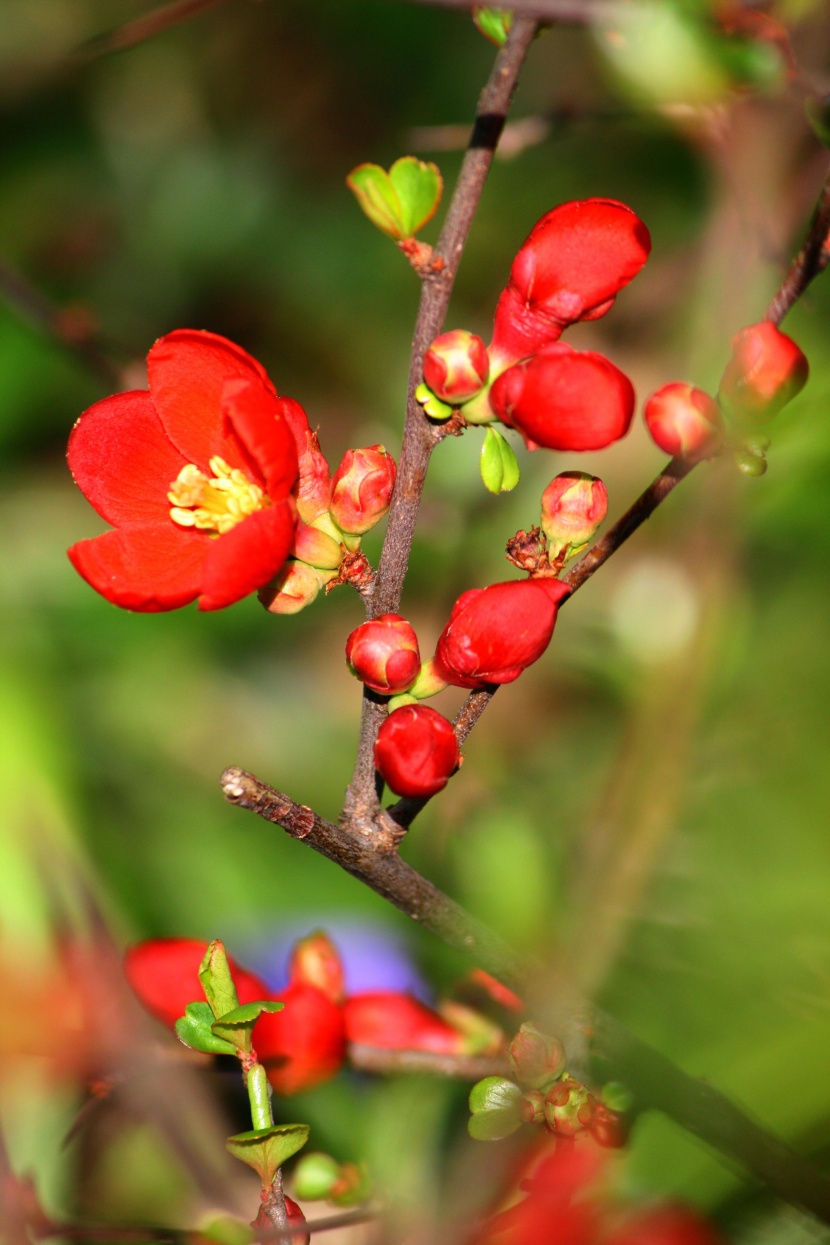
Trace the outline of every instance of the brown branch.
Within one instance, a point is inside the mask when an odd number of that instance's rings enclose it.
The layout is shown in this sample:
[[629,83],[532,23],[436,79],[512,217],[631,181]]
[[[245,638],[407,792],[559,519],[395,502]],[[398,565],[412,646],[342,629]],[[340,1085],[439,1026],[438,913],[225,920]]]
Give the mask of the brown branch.
[[420,1050],[398,1050],[350,1042],[347,1048],[347,1059],[351,1066],[359,1070],[381,1074],[395,1074],[399,1073],[426,1074],[463,1080],[476,1081],[489,1076],[510,1076],[509,1066],[505,1057],[474,1055],[457,1055]]
[[821,191],[806,239],[783,281],[768,307],[764,318],[778,326],[805,291],[814,278],[824,271],[830,261],[830,174],[828,174]]
[[77,49],[72,59],[87,62],[112,53],[129,49],[158,35],[226,1],[224,0],[173,0],[173,2],[159,7],[141,17],[88,40]]
[[[623,1081],[635,1092],[635,1110],[660,1110],[765,1183],[778,1195],[830,1223],[830,1178],[757,1125],[712,1086],[697,1081],[628,1031],[624,1026],[583,999],[561,979],[553,984],[554,1004],[546,1012],[568,1017],[589,1017],[597,1056],[607,1064],[607,1075]],[[395,854],[379,855],[368,841],[362,847],[360,837],[324,820],[239,768],[226,769],[221,780],[226,799],[288,830],[371,888],[424,927],[464,953],[507,984],[527,994],[545,971],[539,964],[524,960],[510,947]],[[574,1034],[560,1031],[569,1054],[574,1047]]]
[[[479,101],[469,145],[435,253],[444,264],[433,277],[423,282],[410,362],[406,412],[397,480],[371,602],[367,605],[370,618],[398,609],[430,456],[443,434],[428,421],[414,395],[423,375],[423,359],[430,342],[442,329],[466,240],[505,121],[520,70],[538,28],[536,21],[520,17],[514,24],[505,46],[500,50]],[[348,823],[365,832],[377,818],[380,808],[373,754],[377,733],[386,713],[385,705],[364,694],[359,743],[353,777],[345,800],[344,817]]]
[[[626,16],[627,5],[616,0],[510,0],[509,5],[506,0],[504,4],[496,7],[509,8],[513,13],[533,18],[539,21],[554,21],[558,23],[583,25],[596,22],[615,23]],[[470,10],[481,0],[414,0],[414,2],[439,7],[464,10]]]

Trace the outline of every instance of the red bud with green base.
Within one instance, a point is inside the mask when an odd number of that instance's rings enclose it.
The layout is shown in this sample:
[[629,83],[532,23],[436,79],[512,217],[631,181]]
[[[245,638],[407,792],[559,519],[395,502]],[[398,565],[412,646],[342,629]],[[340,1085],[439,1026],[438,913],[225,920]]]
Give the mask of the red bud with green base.
[[702,390],[688,384],[677,382],[665,385],[649,398],[644,409],[644,418],[650,434],[656,445],[665,452],[694,463],[717,454],[723,442],[724,432],[723,418],[717,402]]
[[348,635],[346,643],[346,660],[353,674],[372,690],[381,695],[397,695],[411,687],[419,674],[421,662],[417,636],[411,624],[398,614],[388,613],[363,623]]
[[457,740],[451,723],[438,712],[424,704],[404,706],[389,714],[380,727],[374,751],[375,766],[390,789],[401,797],[429,797],[441,790],[461,763]]

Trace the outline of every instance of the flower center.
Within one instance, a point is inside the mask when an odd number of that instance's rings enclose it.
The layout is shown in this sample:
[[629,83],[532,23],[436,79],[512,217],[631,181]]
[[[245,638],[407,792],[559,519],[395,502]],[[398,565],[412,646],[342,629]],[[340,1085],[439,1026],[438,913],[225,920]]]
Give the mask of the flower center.
[[187,464],[172,483],[167,495],[171,505],[170,515],[174,522],[184,527],[194,527],[214,535],[224,534],[245,518],[270,504],[269,499],[258,486],[249,481],[242,471],[231,468],[221,457],[210,458],[209,467],[213,475],[208,477],[193,464]]

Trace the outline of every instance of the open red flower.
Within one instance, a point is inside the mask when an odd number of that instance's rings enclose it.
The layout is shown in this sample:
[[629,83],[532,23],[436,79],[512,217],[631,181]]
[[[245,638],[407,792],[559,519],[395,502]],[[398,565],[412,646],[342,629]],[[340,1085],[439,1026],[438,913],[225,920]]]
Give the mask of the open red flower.
[[259,589],[277,574],[290,552],[297,514],[292,494],[298,471],[297,447],[282,404],[261,365],[238,346],[216,334],[195,330],[178,330],[158,340],[148,355],[149,391],[124,392],[97,403],[81,416],[70,436],[68,458],[73,477],[92,505],[115,530],[72,546],[68,557],[83,578],[111,602],[124,608],[145,612],[174,609],[198,599],[200,609],[220,609]]

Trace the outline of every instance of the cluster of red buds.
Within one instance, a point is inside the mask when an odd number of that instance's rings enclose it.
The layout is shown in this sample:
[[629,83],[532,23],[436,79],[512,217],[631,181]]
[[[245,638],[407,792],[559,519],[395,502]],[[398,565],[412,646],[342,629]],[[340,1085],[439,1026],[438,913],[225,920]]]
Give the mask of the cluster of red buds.
[[768,320],[741,329],[733,338],[731,352],[715,398],[693,385],[677,382],[664,385],[648,399],[644,411],[645,422],[655,443],[666,452],[693,463],[716,455],[726,441],[728,429],[738,440],[733,446],[738,467],[746,474],[759,475],[766,469],[764,454],[767,444],[745,439],[747,435],[770,422],[787,403],[799,393],[806,383],[809,371],[808,361],[796,343]]
[[69,465],[79,488],[113,530],[73,545],[68,554],[79,574],[109,601],[142,612],[174,609],[198,599],[200,609],[220,609],[255,591],[274,613],[293,613],[310,603],[359,547],[361,538],[388,512],[396,475],[395,462],[381,445],[348,451],[333,477],[303,408],[295,400],[279,396],[261,365],[236,344],[209,332],[179,329],[156,341],[147,358],[149,390],[121,393],[98,402],[81,416],[71,434],[68,451]]
[[445,419],[456,406],[467,423],[487,424],[497,420],[519,431],[528,447],[579,451],[605,448],[628,432],[634,409],[634,388],[622,371],[598,352],[577,350],[558,341],[565,329],[576,322],[597,319],[610,310],[618,293],[637,274],[649,256],[651,241],[646,227],[629,207],[616,201],[600,198],[565,203],[549,212],[537,223],[514,259],[509,280],[497,304],[492,341],[488,348],[478,336],[459,329],[434,339],[425,357],[423,401],[428,415]]
[[602,1147],[620,1148],[628,1138],[625,1117],[601,1097],[597,1096],[565,1070],[565,1051],[559,1040],[544,1033],[530,1023],[524,1023],[509,1045],[507,1053],[513,1079],[495,1076],[485,1078],[474,1087],[470,1095],[470,1133],[479,1140],[499,1139],[515,1131],[523,1124],[540,1125],[556,1137],[571,1139],[582,1133],[588,1134]]
[[[449,1019],[403,991],[374,991],[346,994],[343,966],[334,944],[320,931],[297,942],[290,957],[288,986],[276,994],[259,977],[230,960],[230,965],[240,1004],[276,1000],[285,1004],[281,1011],[260,1016],[253,1030],[253,1043],[259,1062],[265,1067],[269,1082],[278,1093],[288,1095],[309,1090],[334,1076],[343,1065],[349,1044],[457,1055],[491,1052],[503,1042],[502,1031],[470,1009],[450,1006]],[[209,944],[188,938],[159,938],[136,944],[125,955],[125,975],[139,1001],[170,1030],[198,992],[198,969]]]

